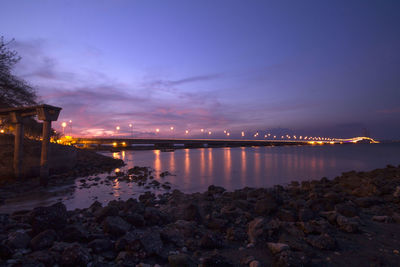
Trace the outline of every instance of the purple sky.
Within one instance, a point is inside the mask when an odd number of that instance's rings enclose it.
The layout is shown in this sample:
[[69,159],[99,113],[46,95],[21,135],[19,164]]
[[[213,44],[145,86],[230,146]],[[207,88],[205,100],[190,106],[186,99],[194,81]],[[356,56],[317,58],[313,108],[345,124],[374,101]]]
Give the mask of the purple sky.
[[133,123],[135,136],[151,136],[158,127],[161,131],[160,135],[171,136],[169,126],[175,126],[175,137],[183,135],[185,129],[191,129],[191,136],[198,136],[201,128],[210,130],[216,138],[226,129],[237,135],[242,130],[249,135],[257,130],[288,129],[299,135],[321,135],[333,137],[360,136],[365,127],[373,136],[381,139],[400,138],[400,1],[347,1],[213,1],[209,0],[195,1],[100,1],[34,1],[2,0],[0,12],[0,34],[8,40],[15,39],[11,46],[23,57],[14,72],[36,87],[43,102],[63,107],[60,119],[54,126],[59,129],[62,121],[72,120],[73,132],[77,134],[113,134],[117,125],[121,127],[120,134],[129,134],[128,123]]

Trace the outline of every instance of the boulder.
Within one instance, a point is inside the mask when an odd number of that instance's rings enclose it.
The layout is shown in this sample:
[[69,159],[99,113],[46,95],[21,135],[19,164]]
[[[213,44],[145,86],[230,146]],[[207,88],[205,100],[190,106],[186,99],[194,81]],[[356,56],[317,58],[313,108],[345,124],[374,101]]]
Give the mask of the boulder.
[[202,266],[203,267],[234,267],[235,265],[228,259],[223,256],[218,254],[214,254],[203,259]]
[[58,230],[62,229],[66,226],[68,217],[66,208],[63,203],[60,202],[48,207],[40,207],[34,208],[29,217],[29,221],[32,227],[33,232],[37,234],[45,230],[51,229]]
[[30,242],[30,246],[34,251],[37,250],[42,250],[46,248],[51,247],[53,244],[57,239],[57,233],[52,229],[48,229],[50,230],[46,230],[36,235]]
[[288,245],[283,243],[276,243],[268,242],[267,245],[268,248],[272,254],[277,254],[285,250],[289,250],[290,249]]
[[168,258],[168,262],[170,267],[196,267],[197,265],[194,261],[189,255],[185,254],[179,254],[175,255],[170,255]]
[[119,210],[118,207],[111,205],[109,205],[103,208],[98,208],[94,215],[95,215],[97,223],[103,221],[106,217],[111,216],[116,216],[119,214]]
[[141,227],[145,225],[145,221],[143,216],[142,215],[137,213],[132,213],[134,214],[129,214],[125,216],[125,220],[129,223],[136,227]]
[[54,266],[57,260],[54,253],[45,251],[41,250],[43,251],[36,251],[28,255],[28,258],[33,260],[36,263],[40,263],[44,265],[45,266]]
[[251,244],[252,243],[257,243],[263,239],[264,239],[266,234],[265,232],[266,220],[260,216],[249,223],[248,228],[248,238]]
[[73,224],[65,227],[62,231],[62,240],[68,242],[83,242],[87,241],[88,237],[88,232],[82,225],[78,224]]
[[307,208],[301,208],[298,213],[298,217],[300,221],[305,222],[309,221],[315,218],[315,214],[314,213],[311,209]]
[[355,220],[351,219],[341,215],[339,215],[336,217],[336,221],[340,228],[342,230],[349,233],[353,233],[358,231],[358,229],[359,223]]
[[220,248],[223,246],[222,239],[221,237],[214,233],[210,233],[203,235],[203,237],[201,239],[199,244],[201,248],[206,249],[213,249]]
[[341,204],[336,204],[335,207],[336,212],[337,212],[344,216],[349,217],[354,217],[358,215],[358,213],[357,208],[353,205],[349,203],[339,203]]
[[94,239],[96,240],[92,240],[88,245],[93,251],[93,252],[98,254],[99,253],[110,250],[112,250],[113,246],[113,245],[109,239]]
[[90,254],[87,249],[78,244],[73,244],[73,245],[65,249],[61,257],[61,265],[64,266],[86,266],[90,262],[92,258]]
[[266,195],[266,197],[257,201],[254,208],[255,212],[259,215],[268,215],[274,211],[275,211],[278,206],[277,202],[274,197],[273,197],[270,195]]
[[192,221],[201,222],[201,217],[198,205],[197,205],[194,203],[190,203],[186,205],[185,205],[183,209],[183,219],[188,221]]
[[10,258],[11,258],[12,254],[12,250],[6,245],[0,243],[0,259],[6,260]]
[[11,232],[8,236],[6,243],[9,247],[16,249],[23,249],[27,248],[31,240],[31,237],[24,231],[17,231],[15,232]]
[[323,234],[319,235],[310,235],[306,238],[305,239],[307,243],[316,248],[323,250],[332,250],[336,248],[336,242],[334,238],[327,234]]
[[120,217],[118,216],[109,216],[104,219],[104,220],[102,224],[104,232],[115,236],[121,236],[128,232],[130,230],[131,226],[131,225]]

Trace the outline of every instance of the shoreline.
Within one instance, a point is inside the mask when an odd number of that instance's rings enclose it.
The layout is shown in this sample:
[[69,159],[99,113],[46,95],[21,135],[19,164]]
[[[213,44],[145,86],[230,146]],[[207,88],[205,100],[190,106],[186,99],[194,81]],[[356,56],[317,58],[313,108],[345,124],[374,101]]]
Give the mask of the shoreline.
[[[303,182],[293,182],[286,186],[275,186],[271,188],[245,188],[229,192],[221,187],[211,186],[203,193],[185,194],[177,190],[157,196],[149,192],[140,195],[138,200],[112,201],[103,207],[97,200],[89,208],[67,211],[63,203],[0,216],[0,264],[40,264],[51,266],[56,263],[62,266],[85,266],[91,262],[96,266],[134,266],[140,263],[163,266],[234,266],[314,266],[327,265],[331,266],[348,265],[349,260],[355,265],[396,265],[400,256],[400,167],[388,166],[368,172],[347,172],[332,180],[325,179]],[[129,170],[135,177],[146,177],[151,175],[146,168],[137,167]]]

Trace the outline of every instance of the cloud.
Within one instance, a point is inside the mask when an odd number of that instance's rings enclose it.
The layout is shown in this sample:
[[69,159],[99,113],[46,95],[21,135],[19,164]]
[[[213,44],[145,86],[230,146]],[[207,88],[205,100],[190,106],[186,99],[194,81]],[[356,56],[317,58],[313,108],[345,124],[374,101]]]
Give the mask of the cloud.
[[376,112],[383,114],[395,114],[400,113],[400,107],[394,107],[396,108],[391,108],[387,109],[379,110]]

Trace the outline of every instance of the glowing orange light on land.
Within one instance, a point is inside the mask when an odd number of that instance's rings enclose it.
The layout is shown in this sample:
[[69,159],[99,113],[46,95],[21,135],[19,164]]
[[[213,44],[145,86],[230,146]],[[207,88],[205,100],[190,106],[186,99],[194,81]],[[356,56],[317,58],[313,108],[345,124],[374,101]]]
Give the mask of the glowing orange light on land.
[[117,142],[113,142],[113,146],[116,147],[117,146]]
[[121,169],[117,168],[115,170],[116,173],[120,172],[120,170]]
[[335,142],[331,141],[332,142],[328,142],[331,144],[335,144]]
[[323,144],[323,142],[321,141],[319,141],[318,144]]
[[310,141],[310,142],[307,143],[309,144],[315,144],[315,142],[314,141]]
[[121,145],[126,146],[126,143],[124,142],[121,143],[123,144]]
[[4,133],[4,130],[2,129],[1,128],[0,133]]

